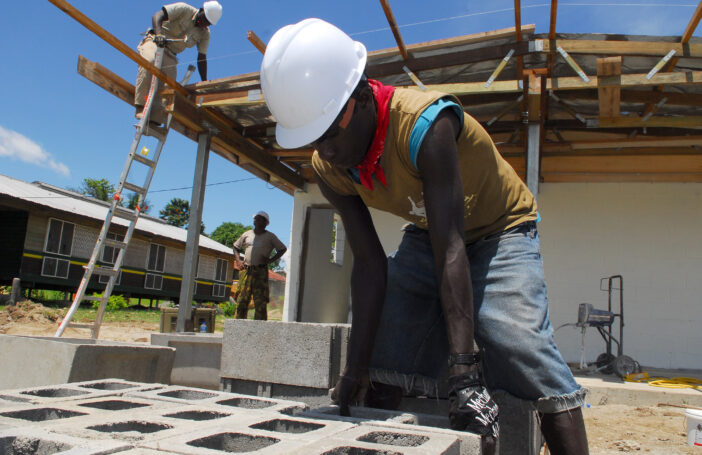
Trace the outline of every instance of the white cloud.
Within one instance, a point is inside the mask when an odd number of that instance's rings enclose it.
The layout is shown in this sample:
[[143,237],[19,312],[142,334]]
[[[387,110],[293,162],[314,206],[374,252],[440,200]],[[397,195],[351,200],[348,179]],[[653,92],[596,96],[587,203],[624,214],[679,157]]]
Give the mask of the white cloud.
[[70,170],[65,164],[58,162],[47,152],[40,146],[25,136],[17,132],[0,127],[0,157],[4,156],[20,160],[27,163],[49,168],[60,174],[66,176],[70,176]]

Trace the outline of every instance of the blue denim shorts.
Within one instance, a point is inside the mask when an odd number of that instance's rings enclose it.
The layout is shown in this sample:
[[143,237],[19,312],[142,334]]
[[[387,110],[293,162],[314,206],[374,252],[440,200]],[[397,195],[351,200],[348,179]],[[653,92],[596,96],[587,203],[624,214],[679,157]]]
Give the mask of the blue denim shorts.
[[[482,365],[487,386],[492,391],[502,390],[518,398],[533,402],[536,410],[548,413],[580,407],[584,402],[585,390],[577,384],[553,341],[553,329],[550,322],[538,233],[534,222],[527,222],[501,233],[489,236],[466,246],[471,272],[474,300],[476,342],[482,351]],[[397,251],[388,258],[388,283],[381,321],[375,341],[370,374],[373,381],[400,386],[409,394],[438,394],[440,374],[447,369],[448,343],[436,278],[434,261],[428,232],[410,224],[405,228],[403,239]]]

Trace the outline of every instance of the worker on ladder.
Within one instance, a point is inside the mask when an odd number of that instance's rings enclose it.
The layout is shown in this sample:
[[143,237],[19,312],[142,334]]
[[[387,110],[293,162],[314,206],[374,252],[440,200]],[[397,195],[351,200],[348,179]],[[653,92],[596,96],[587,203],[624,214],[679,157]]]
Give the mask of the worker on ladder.
[[[202,81],[207,80],[207,54],[210,38],[209,26],[217,24],[222,14],[222,6],[216,1],[206,1],[200,10],[183,2],[172,3],[164,6],[152,16],[152,28],[148,30],[137,48],[139,54],[153,64],[158,46],[165,48],[161,70],[166,74],[175,79],[177,71],[177,55],[186,49],[197,45],[198,49],[197,66]],[[140,119],[143,110],[151,82],[152,74],[142,67],[139,67],[135,92],[136,117]],[[159,125],[165,123],[166,117],[162,104],[157,97],[151,110],[150,121],[153,125]]]

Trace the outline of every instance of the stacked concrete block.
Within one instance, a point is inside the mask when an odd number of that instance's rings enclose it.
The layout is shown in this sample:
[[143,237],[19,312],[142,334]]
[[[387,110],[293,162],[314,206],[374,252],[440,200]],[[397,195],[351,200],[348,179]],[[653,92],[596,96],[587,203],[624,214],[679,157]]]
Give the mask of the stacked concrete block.
[[175,348],[176,352],[169,384],[204,388],[216,390],[220,388],[220,366],[222,350],[222,334],[185,333],[151,334],[151,345]]
[[210,454],[214,455],[223,451],[232,452],[243,452],[254,451],[258,454],[278,454],[295,452],[299,448],[315,445],[320,441],[335,437],[338,433],[351,428],[352,424],[341,422],[321,422],[314,419],[277,415],[267,412],[253,411],[238,414],[218,420],[207,428],[201,427],[195,431],[172,438],[149,442],[145,447],[156,448],[170,452],[176,452],[191,455]]
[[430,454],[443,455],[460,455],[460,442],[456,437],[429,431],[409,430],[368,425],[355,427],[337,434],[314,445],[305,447],[293,453],[297,455],[316,455],[347,454],[418,455]]
[[225,323],[222,345],[221,377],[223,390],[248,393],[254,392],[250,389],[252,383],[262,385],[262,395],[271,396],[317,395],[326,396],[329,388],[334,386],[346,362],[346,353],[351,327],[347,324],[295,323],[228,319]]
[[221,392],[204,389],[178,386],[170,386],[148,391],[136,391],[126,396],[178,403],[185,405],[195,404],[200,406],[204,406],[234,410],[263,410],[267,412],[273,412],[293,415],[304,411],[308,408],[305,403],[292,401]]
[[0,373],[0,389],[7,389],[92,380],[107,378],[118,378],[141,382],[169,383],[175,352],[174,348],[135,345],[97,340],[57,338],[53,337],[30,337],[6,335],[0,335],[0,352],[4,353],[3,361],[6,366]]

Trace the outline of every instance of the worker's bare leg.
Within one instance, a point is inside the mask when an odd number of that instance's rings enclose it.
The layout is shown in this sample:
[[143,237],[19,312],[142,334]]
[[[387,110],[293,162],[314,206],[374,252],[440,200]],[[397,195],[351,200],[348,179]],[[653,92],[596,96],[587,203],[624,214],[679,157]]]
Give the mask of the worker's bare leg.
[[582,412],[580,408],[577,408],[569,410],[546,414],[540,414],[541,422],[541,429],[551,454],[556,455],[585,455],[589,454],[586,432]]

